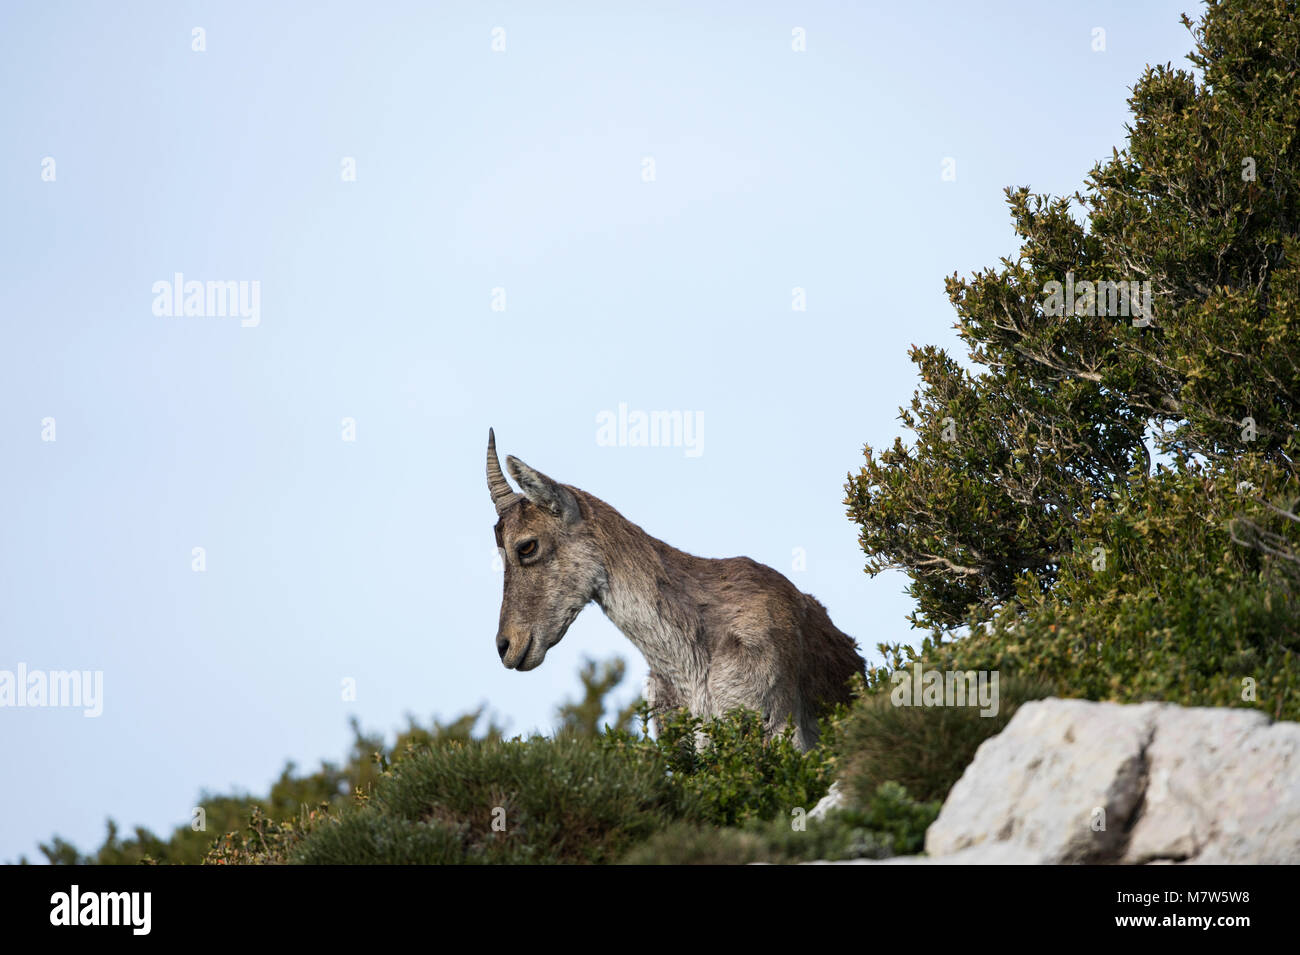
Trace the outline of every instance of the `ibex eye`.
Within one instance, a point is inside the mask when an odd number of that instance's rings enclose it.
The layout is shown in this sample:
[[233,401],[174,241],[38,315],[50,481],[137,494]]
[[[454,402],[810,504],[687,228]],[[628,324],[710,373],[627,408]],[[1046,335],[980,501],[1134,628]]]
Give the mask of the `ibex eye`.
[[526,558],[531,556],[536,553],[538,546],[536,539],[525,542],[517,546],[517,554],[522,558]]

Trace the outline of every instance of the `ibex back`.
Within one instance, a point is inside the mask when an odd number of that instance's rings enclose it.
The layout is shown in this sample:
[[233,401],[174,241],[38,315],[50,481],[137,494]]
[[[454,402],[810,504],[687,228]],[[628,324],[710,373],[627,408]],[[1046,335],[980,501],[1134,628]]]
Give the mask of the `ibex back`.
[[487,453],[487,482],[498,517],[494,532],[504,566],[504,591],[496,642],[504,666],[524,672],[538,667],[587,604],[594,601],[643,654],[650,667],[646,696],[656,713],[683,706],[696,716],[712,717],[741,706],[761,713],[769,735],[781,731],[789,718],[794,721],[796,744],[806,750],[818,739],[817,718],[824,706],[849,699],[851,677],[865,666],[853,640],[834,626],[822,604],[773,569],[748,558],[708,559],[689,555],[647,534],[604,502],[578,488],[558,483],[508,455],[507,468],[523,494],[516,493],[503,476],[490,429]]

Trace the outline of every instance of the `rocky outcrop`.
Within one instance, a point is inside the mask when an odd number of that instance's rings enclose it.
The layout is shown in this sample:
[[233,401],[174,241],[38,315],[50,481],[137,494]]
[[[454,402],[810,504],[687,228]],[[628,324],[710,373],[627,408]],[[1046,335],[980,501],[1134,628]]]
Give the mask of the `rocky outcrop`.
[[831,811],[843,808],[848,803],[837,781],[831,785],[827,793],[814,807],[808,814],[808,818],[816,820],[822,819]]
[[1002,733],[985,741],[949,795],[926,837],[926,856],[883,860],[891,864],[1245,863],[1258,864],[1300,863],[1300,722],[1272,722],[1258,709],[1186,708],[1171,704],[1122,704],[1050,699],[1023,704]]
[[1221,863],[1300,863],[1300,723],[1272,722],[1258,709],[1187,708],[1153,703],[1130,705],[1051,699],[1024,704],[1001,734],[986,741],[947,798],[939,817],[927,832],[926,852],[938,862],[967,850],[967,862],[982,853],[1015,854],[1041,863],[1174,862]]

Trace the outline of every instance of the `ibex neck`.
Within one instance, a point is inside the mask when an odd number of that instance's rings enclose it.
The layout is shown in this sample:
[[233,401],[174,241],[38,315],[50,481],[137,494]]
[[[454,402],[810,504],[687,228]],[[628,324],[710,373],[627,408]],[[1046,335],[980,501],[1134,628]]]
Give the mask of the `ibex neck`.
[[679,687],[703,687],[708,669],[708,651],[698,611],[699,602],[693,588],[698,579],[691,564],[703,560],[680,551],[646,533],[602,501],[585,494],[585,503],[590,505],[593,522],[607,577],[595,600],[608,617],[644,655],[651,668]]

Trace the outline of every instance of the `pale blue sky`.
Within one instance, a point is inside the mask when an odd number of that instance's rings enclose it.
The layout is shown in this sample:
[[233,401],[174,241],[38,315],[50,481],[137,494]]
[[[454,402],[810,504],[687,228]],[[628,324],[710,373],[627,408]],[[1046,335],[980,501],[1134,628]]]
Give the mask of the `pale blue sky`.
[[[1009,184],[1066,194],[1123,138],[1128,90],[1146,62],[1186,62],[1180,3],[419,3],[4,3],[0,26],[0,668],[103,670],[104,712],[0,708],[0,860],[15,859],[57,831],[87,850],[100,844],[106,816],[164,834],[186,821],[200,789],[264,791],[289,757],[305,767],[344,755],[349,715],[391,736],[407,715],[450,717],[484,702],[516,732],[549,728],[584,656],[625,656],[635,691],[646,669],[633,647],[591,606],[536,672],[506,672],[493,647],[500,597],[482,455],[490,424],[503,452],[600,496],[655,536],[702,556],[748,555],[786,572],[874,657],[877,641],[914,641],[900,575],[867,578],[841,488],[864,443],[889,444],[915,385],[908,344],[956,344],[943,276],[992,266],[1015,249],[1001,189]],[[153,315],[152,284],[179,271],[189,279],[261,282],[261,321]],[[596,416],[619,405],[702,415],[704,450],[598,446]],[[356,157],[356,182],[341,181],[342,158]],[[207,571],[191,571],[193,547],[206,547]],[[807,312],[791,310],[793,287],[807,289]],[[791,51],[792,28],[806,29],[807,52]],[[943,157],[956,158],[956,182],[940,180]],[[356,442],[341,440],[342,418],[356,419]],[[192,51],[192,28],[205,29],[206,52]],[[506,289],[506,311],[491,310],[494,287]],[[42,441],[44,418],[55,418],[57,441]],[[342,700],[343,679],[356,679],[356,702]],[[1096,26],[1106,29],[1106,51],[1091,50]],[[806,571],[792,571],[793,549],[806,550]],[[492,51],[493,28],[505,29],[505,52]]]

